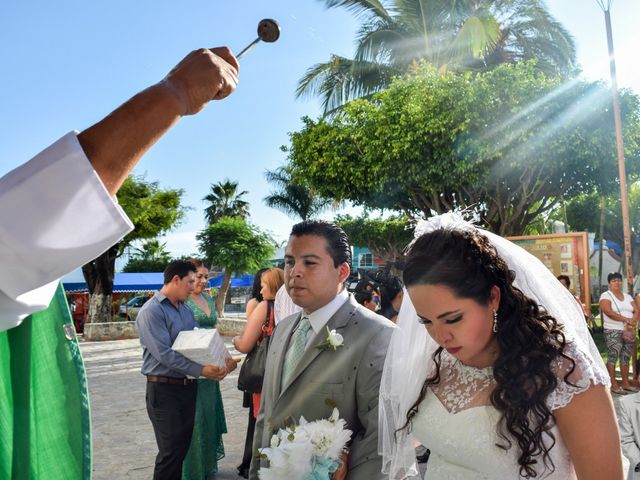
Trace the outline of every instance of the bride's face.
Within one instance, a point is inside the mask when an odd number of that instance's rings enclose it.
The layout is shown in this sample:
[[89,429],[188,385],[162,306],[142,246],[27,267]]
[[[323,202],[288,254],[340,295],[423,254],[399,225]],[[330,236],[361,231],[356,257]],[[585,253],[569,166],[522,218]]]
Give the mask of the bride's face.
[[479,303],[472,299],[458,297],[452,289],[442,285],[416,285],[408,288],[409,295],[421,321],[425,326],[429,334],[436,342],[464,364],[480,368],[484,368],[493,364],[497,356],[497,344],[493,332],[493,312],[498,309],[500,297],[500,290],[496,287],[492,288],[488,305]]

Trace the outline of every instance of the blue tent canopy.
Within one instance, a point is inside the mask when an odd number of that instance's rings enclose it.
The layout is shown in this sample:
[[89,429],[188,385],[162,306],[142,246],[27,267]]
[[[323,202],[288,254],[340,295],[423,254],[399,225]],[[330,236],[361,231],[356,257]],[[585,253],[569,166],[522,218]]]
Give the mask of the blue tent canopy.
[[[617,256],[621,256],[622,254],[622,249],[620,245],[613,241],[609,240],[605,240],[605,248],[613,250],[614,252]],[[593,249],[595,253],[599,248],[599,242],[595,241],[593,245]]]
[[[119,292],[157,291],[163,286],[163,272],[154,272],[152,273],[115,273],[113,292]],[[77,278],[65,278],[61,279],[64,287],[67,292],[80,292],[88,290],[86,282],[81,281]],[[253,285],[253,275],[246,274],[238,277],[232,277],[231,283],[231,287],[249,287]],[[208,288],[219,288],[223,282],[224,275],[219,275],[209,279]]]
[[[238,277],[232,277],[231,282],[231,287],[251,287],[253,284],[254,276],[249,274],[245,274]],[[224,278],[223,274],[209,279],[209,288],[219,288],[222,284]]]

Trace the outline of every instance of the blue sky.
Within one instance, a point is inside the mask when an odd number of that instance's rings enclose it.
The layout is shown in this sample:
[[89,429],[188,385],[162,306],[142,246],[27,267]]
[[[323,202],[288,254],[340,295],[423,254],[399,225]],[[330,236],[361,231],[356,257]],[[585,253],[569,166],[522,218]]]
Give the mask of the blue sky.
[[[320,110],[317,100],[296,100],[294,94],[297,81],[312,64],[328,60],[330,53],[352,56],[357,22],[344,10],[326,10],[320,0],[220,0],[171,2],[166,0],[87,2],[60,0],[53,2],[23,0],[0,3],[0,55],[3,73],[0,77],[0,175],[9,171],[70,130],[86,128],[141,89],[161,79],[192,48],[226,45],[237,53],[255,38],[257,22],[264,17],[276,18],[283,28],[280,40],[274,44],[261,44],[241,61],[239,90],[226,100],[212,103],[198,116],[183,119],[143,159],[134,172],[168,187],[185,189],[184,203],[192,208],[182,226],[165,238],[169,250],[176,255],[196,252],[195,234],[203,227],[202,200],[211,184],[228,178],[239,182],[251,204],[251,220],[282,242],[295,221],[261,203],[270,190],[263,173],[285,163],[280,146],[288,143],[288,132],[298,130],[302,115],[317,116]],[[547,6],[575,37],[584,77],[609,79],[603,15],[595,0],[548,0]],[[640,69],[637,64],[637,50],[640,43],[640,3],[636,0],[613,0],[612,14],[619,83],[640,93]]]

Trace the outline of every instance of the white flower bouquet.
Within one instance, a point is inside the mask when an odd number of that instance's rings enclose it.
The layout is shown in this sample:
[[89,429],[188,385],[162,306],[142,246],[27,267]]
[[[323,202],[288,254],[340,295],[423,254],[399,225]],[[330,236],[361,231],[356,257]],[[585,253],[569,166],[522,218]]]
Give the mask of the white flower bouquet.
[[302,417],[297,425],[281,429],[271,437],[270,447],[259,449],[262,458],[266,457],[269,461],[269,467],[261,467],[257,474],[261,480],[278,480],[289,479],[312,480],[329,480],[331,476],[339,467],[341,463],[340,457],[352,435],[351,431],[345,428],[346,423],[344,419],[340,419],[338,409],[334,408],[330,418],[308,422]]

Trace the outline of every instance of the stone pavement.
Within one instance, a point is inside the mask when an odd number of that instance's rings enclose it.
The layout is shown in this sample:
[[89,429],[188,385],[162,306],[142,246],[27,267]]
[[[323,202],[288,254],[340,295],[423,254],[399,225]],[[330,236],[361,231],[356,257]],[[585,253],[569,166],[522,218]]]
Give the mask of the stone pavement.
[[[146,480],[152,477],[154,460],[157,449],[151,424],[146,413],[145,399],[145,378],[140,374],[141,360],[141,350],[138,339],[97,342],[81,342],[80,346],[86,366],[91,402],[93,429],[93,480],[129,479]],[[242,458],[248,411],[242,407],[242,393],[236,389],[238,369],[221,382],[221,386],[228,432],[223,438],[226,455],[219,463],[219,471],[215,480],[239,479],[236,468]],[[231,345],[231,337],[225,337],[225,343],[234,356],[239,355]]]

